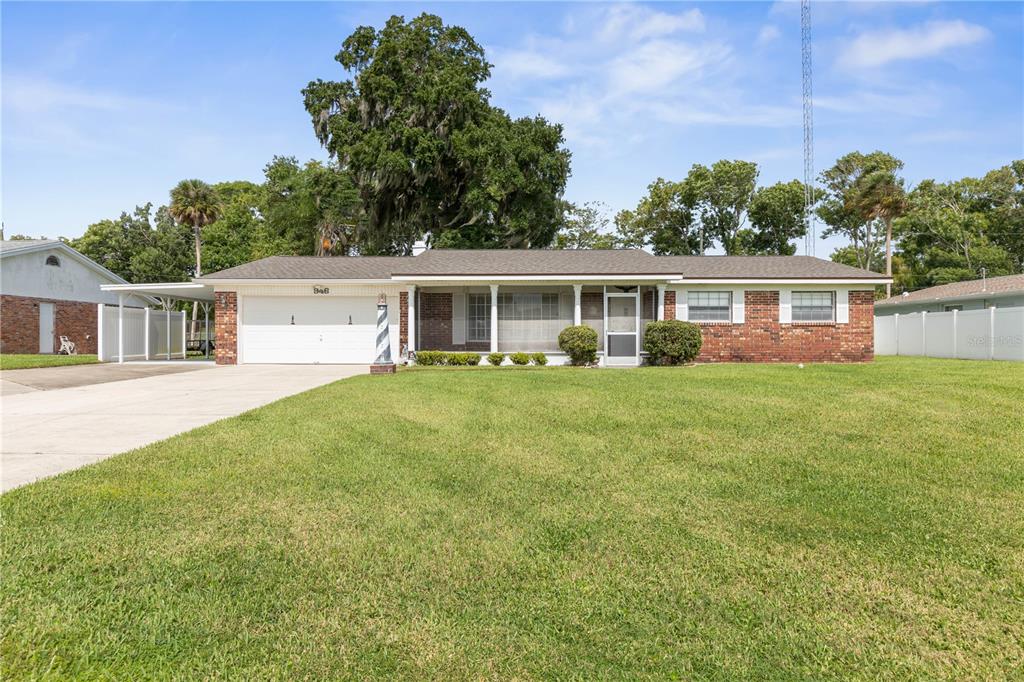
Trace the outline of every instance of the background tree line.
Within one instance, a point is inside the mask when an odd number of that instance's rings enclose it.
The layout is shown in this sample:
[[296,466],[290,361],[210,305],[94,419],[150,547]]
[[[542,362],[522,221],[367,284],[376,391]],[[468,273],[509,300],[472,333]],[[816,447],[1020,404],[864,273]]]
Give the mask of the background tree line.
[[[329,161],[300,163],[293,157],[275,157],[265,168],[262,183],[184,181],[172,190],[168,206],[144,206],[92,225],[71,245],[131,281],[177,280],[273,255],[408,254],[418,239],[446,248],[646,248],[658,254],[703,254],[716,249],[731,255],[793,255],[805,233],[804,186],[798,179],[759,187],[757,163],[735,159],[694,165],[682,180],[655,179],[635,208],[611,217],[601,202],[569,203],[562,198],[571,167],[561,127],[538,117],[513,118],[490,103],[490,93],[482,86],[492,70],[480,45],[463,28],[445,25],[438,16],[423,14],[411,20],[393,15],[382,28],[360,27],[343,42],[336,58],[348,78],[311,81],[301,92],[315,134],[329,154]],[[1024,160],[979,177],[944,183],[928,180],[908,189],[902,175],[902,161],[878,151],[847,154],[821,174],[814,207],[824,237],[842,236],[848,244],[831,254],[834,260],[894,275],[896,292],[979,276],[982,268],[991,276],[1020,272],[1024,264]]]

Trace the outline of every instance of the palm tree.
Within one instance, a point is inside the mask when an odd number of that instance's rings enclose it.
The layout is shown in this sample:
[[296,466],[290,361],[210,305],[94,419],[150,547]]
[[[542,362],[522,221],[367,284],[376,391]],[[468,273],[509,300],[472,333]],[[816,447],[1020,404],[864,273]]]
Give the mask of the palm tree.
[[[195,259],[195,277],[201,277],[201,233],[203,228],[219,219],[221,215],[221,207],[217,194],[209,184],[197,179],[182,180],[171,190],[169,212],[172,218],[179,223],[189,226],[193,230]],[[191,335],[195,337],[197,330],[197,304],[193,303]]]
[[[881,220],[886,227],[886,276],[892,278],[892,230],[893,220],[905,214],[907,207],[907,195],[903,180],[896,175],[896,168],[880,168],[864,175],[858,179],[854,201],[855,207],[868,221]],[[891,283],[886,283],[886,297],[891,296]]]

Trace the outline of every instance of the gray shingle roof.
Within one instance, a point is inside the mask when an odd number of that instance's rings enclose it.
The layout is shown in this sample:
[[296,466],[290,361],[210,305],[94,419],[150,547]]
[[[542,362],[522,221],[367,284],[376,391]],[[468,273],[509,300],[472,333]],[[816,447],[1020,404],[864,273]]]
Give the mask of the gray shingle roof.
[[686,279],[720,279],[769,278],[792,279],[827,279],[831,278],[854,279],[874,279],[883,278],[881,274],[810,256],[665,256],[659,258],[672,264],[672,269],[682,272]]
[[910,303],[918,303],[985,295],[992,295],[1016,293],[1024,293],[1024,274],[1018,274],[991,278],[958,282],[922,289],[903,295],[895,296],[876,302],[875,306],[896,305]]
[[812,257],[798,256],[655,256],[641,250],[451,250],[435,249],[410,257],[321,257],[275,256],[206,275],[204,279],[388,279],[394,276],[454,276],[591,275],[683,276],[688,279],[759,279],[763,278],[794,279],[878,279],[879,274]]
[[201,279],[389,279],[394,268],[399,262],[409,260],[409,257],[327,257],[305,256],[273,256],[205,275]]

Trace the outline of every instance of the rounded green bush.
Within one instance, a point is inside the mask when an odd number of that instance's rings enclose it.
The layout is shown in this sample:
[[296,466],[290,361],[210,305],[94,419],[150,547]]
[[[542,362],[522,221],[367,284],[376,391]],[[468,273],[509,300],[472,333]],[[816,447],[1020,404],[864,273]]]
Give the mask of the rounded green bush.
[[477,353],[466,353],[467,357],[466,360],[468,365],[473,366],[478,366],[481,360],[481,356]]
[[547,364],[548,360],[546,356],[543,352],[536,352],[532,353],[530,357],[533,363],[538,366],[543,366]]
[[500,366],[504,360],[505,357],[504,353],[496,352],[492,352],[486,357],[489,363],[494,366]]
[[470,353],[454,352],[447,353],[447,364],[454,366],[465,366],[469,364],[469,359]]
[[424,350],[415,352],[415,361],[417,365],[426,366],[444,365],[447,360],[447,353],[436,350]]
[[511,361],[514,365],[526,365],[530,362],[530,357],[527,353],[523,352],[513,352],[509,357]]
[[697,357],[702,346],[702,336],[700,327],[696,324],[679,320],[667,320],[648,323],[644,334],[643,348],[649,357],[651,364],[662,365],[672,365],[691,362]]
[[559,348],[568,355],[573,365],[589,365],[595,363],[597,358],[598,336],[596,330],[587,325],[576,325],[567,327],[561,331],[558,337]]

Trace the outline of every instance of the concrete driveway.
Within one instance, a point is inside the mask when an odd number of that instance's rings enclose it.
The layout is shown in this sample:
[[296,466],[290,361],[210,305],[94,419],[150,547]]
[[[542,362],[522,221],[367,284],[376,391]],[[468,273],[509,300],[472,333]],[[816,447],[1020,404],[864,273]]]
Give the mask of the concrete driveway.
[[122,364],[106,363],[0,371],[0,397],[43,390],[50,390],[169,374],[193,371],[214,367],[213,362],[197,361],[173,361],[171,362],[131,362]]
[[0,404],[0,490],[5,491],[35,480],[90,464],[115,455],[343,378],[368,373],[367,366],[325,365],[271,365],[207,366],[201,369],[120,381],[4,395]]

